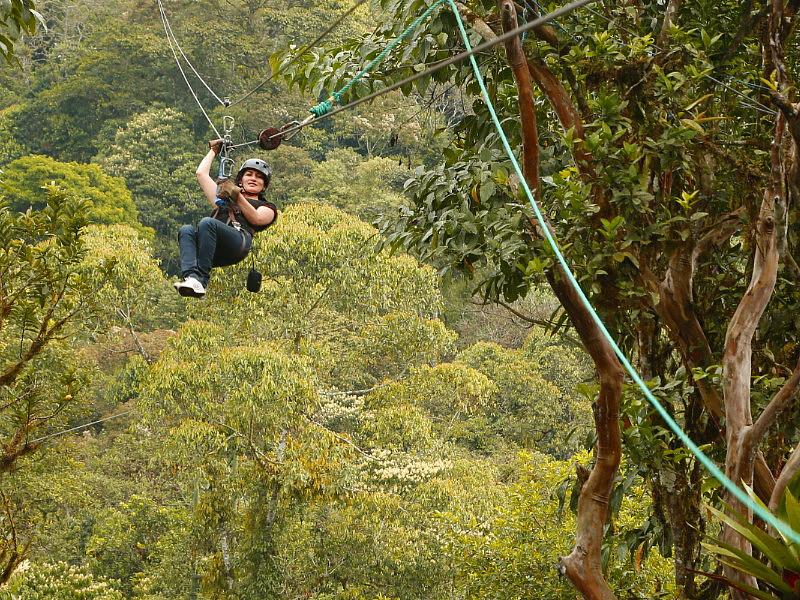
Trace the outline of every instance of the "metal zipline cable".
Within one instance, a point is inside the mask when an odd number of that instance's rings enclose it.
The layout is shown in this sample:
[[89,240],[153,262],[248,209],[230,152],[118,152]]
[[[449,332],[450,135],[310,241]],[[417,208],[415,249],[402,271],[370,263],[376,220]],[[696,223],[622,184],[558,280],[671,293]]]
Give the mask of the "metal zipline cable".
[[158,0],[161,18],[168,41],[177,65],[183,77],[185,82],[201,111],[218,138],[222,137],[202,105],[197,95],[191,85],[184,71],[174,47],[172,39],[170,38],[168,24],[165,11],[161,0]]
[[186,84],[203,114],[218,138],[222,137],[203,107],[189,81],[179,61],[175,48],[179,51],[181,55],[195,75],[220,104],[224,106],[232,106],[245,100],[271,80],[279,75],[283,70],[296,61],[317,44],[323,40],[356,10],[369,0],[359,0],[313,40],[307,44],[287,62],[282,65],[272,74],[243,96],[232,102],[225,102],[214,92],[195,68],[182,49],[175,36],[168,19],[162,0],[157,0],[163,27],[169,44],[178,67]]
[[159,0],[159,6],[160,6],[167,32],[168,37],[171,37],[172,40],[183,58],[189,67],[198,79],[211,94],[221,105],[225,106],[226,102],[215,93],[196,69],[191,62],[182,49],[171,27],[161,0]]
[[[424,70],[370,94],[318,116],[288,128],[266,139],[271,139],[293,133],[322,120],[348,110],[405,86],[449,66],[461,62],[475,54],[482,52],[526,31],[533,29],[598,0],[577,0],[548,14],[529,22],[495,38],[463,52],[438,62]],[[232,146],[232,148],[257,144],[260,140],[256,140]]]
[[270,81],[279,75],[286,68],[295,62],[307,52],[325,38],[359,7],[369,0],[358,0],[351,8],[341,15],[325,30],[312,41],[308,43],[304,46],[285,63],[280,65],[278,69],[261,82],[253,89],[238,99],[230,103],[230,106],[240,103],[259,90]]
[[34,444],[69,433],[81,430],[89,427],[98,424],[132,413],[135,410],[127,410],[95,421],[50,434],[49,434],[28,442],[30,444]]
[[[756,515],[793,542],[800,543],[800,534],[753,499],[727,477],[712,460],[708,458],[671,416],[655,397],[610,334],[576,279],[552,235],[545,219],[529,187],[497,115],[474,57],[470,55],[471,64],[485,103],[493,121],[506,153],[523,188],[547,242],[553,251],[563,272],[576,292],[595,323],[612,348],[627,372],[640,389],[645,397],[669,427],[708,471],[715,478],[738,500]],[[448,0],[456,18],[465,48],[470,48],[469,38],[454,0]]]

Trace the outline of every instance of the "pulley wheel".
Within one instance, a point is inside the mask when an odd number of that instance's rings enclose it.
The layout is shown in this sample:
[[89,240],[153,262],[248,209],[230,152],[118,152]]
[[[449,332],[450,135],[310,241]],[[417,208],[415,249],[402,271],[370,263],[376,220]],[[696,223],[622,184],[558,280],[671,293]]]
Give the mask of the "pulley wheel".
[[271,127],[263,130],[259,135],[259,146],[264,150],[274,150],[279,146],[282,140],[281,132],[277,128]]

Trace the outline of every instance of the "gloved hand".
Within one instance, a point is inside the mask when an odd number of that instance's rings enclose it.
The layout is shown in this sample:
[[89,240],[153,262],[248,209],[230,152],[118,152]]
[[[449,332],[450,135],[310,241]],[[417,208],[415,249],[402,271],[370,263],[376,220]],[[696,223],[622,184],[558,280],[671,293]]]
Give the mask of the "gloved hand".
[[208,143],[209,148],[214,151],[215,155],[219,155],[223,148],[224,143],[224,139],[220,139],[210,140]]
[[236,202],[240,199],[241,189],[240,187],[236,185],[233,179],[228,178],[221,181],[218,181],[217,192],[218,197],[226,200]]

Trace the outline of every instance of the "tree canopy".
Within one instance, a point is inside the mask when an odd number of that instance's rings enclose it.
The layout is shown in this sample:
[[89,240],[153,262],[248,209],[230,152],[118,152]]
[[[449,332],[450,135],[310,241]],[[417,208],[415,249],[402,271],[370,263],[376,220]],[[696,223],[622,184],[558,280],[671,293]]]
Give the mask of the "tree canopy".
[[[592,305],[664,409],[735,483],[786,522],[797,524],[798,418],[798,145],[796,0],[594,2],[474,55],[546,223],[536,221],[466,60],[427,72],[464,49],[453,6],[475,46],[561,6],[554,2],[473,1],[442,4],[340,99],[340,105],[378,92],[374,101],[317,121],[271,152],[247,144],[263,130],[297,120],[346,84],[433,4],[427,0],[305,3],[251,0],[148,3],[131,0],[10,1],[0,11],[0,177],[0,597],[173,599],[274,597],[354,600],[444,598],[777,598],[797,593],[796,547],[767,527],[707,473],[625,374],[609,343],[561,269],[542,233],[548,227]],[[177,270],[176,229],[209,213],[193,172],[224,123],[229,124],[235,164],[258,155],[274,170],[267,198],[280,206],[277,223],[257,236],[247,261],[214,271],[203,302],[178,297],[169,281]],[[301,56],[297,51],[352,7],[344,22]],[[253,266],[264,275],[262,291],[251,295],[243,284]],[[387,94],[387,87],[422,73],[422,77]]]
[[12,161],[3,168],[3,193],[10,203],[11,208],[18,211],[25,211],[31,208],[39,210],[45,206],[48,188],[55,188],[62,192],[64,202],[85,202],[83,209],[88,211],[86,221],[104,224],[122,223],[146,231],[138,219],[138,213],[131,194],[123,179],[109,175],[96,165],[84,165],[77,163],[63,163],[40,155],[27,155]]

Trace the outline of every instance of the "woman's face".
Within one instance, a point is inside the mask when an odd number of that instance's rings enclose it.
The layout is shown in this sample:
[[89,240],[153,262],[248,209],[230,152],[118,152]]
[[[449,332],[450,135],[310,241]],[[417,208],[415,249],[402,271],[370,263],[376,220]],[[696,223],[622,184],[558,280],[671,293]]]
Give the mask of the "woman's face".
[[246,169],[241,178],[240,188],[247,194],[256,195],[265,190],[265,180],[263,174],[253,169]]

